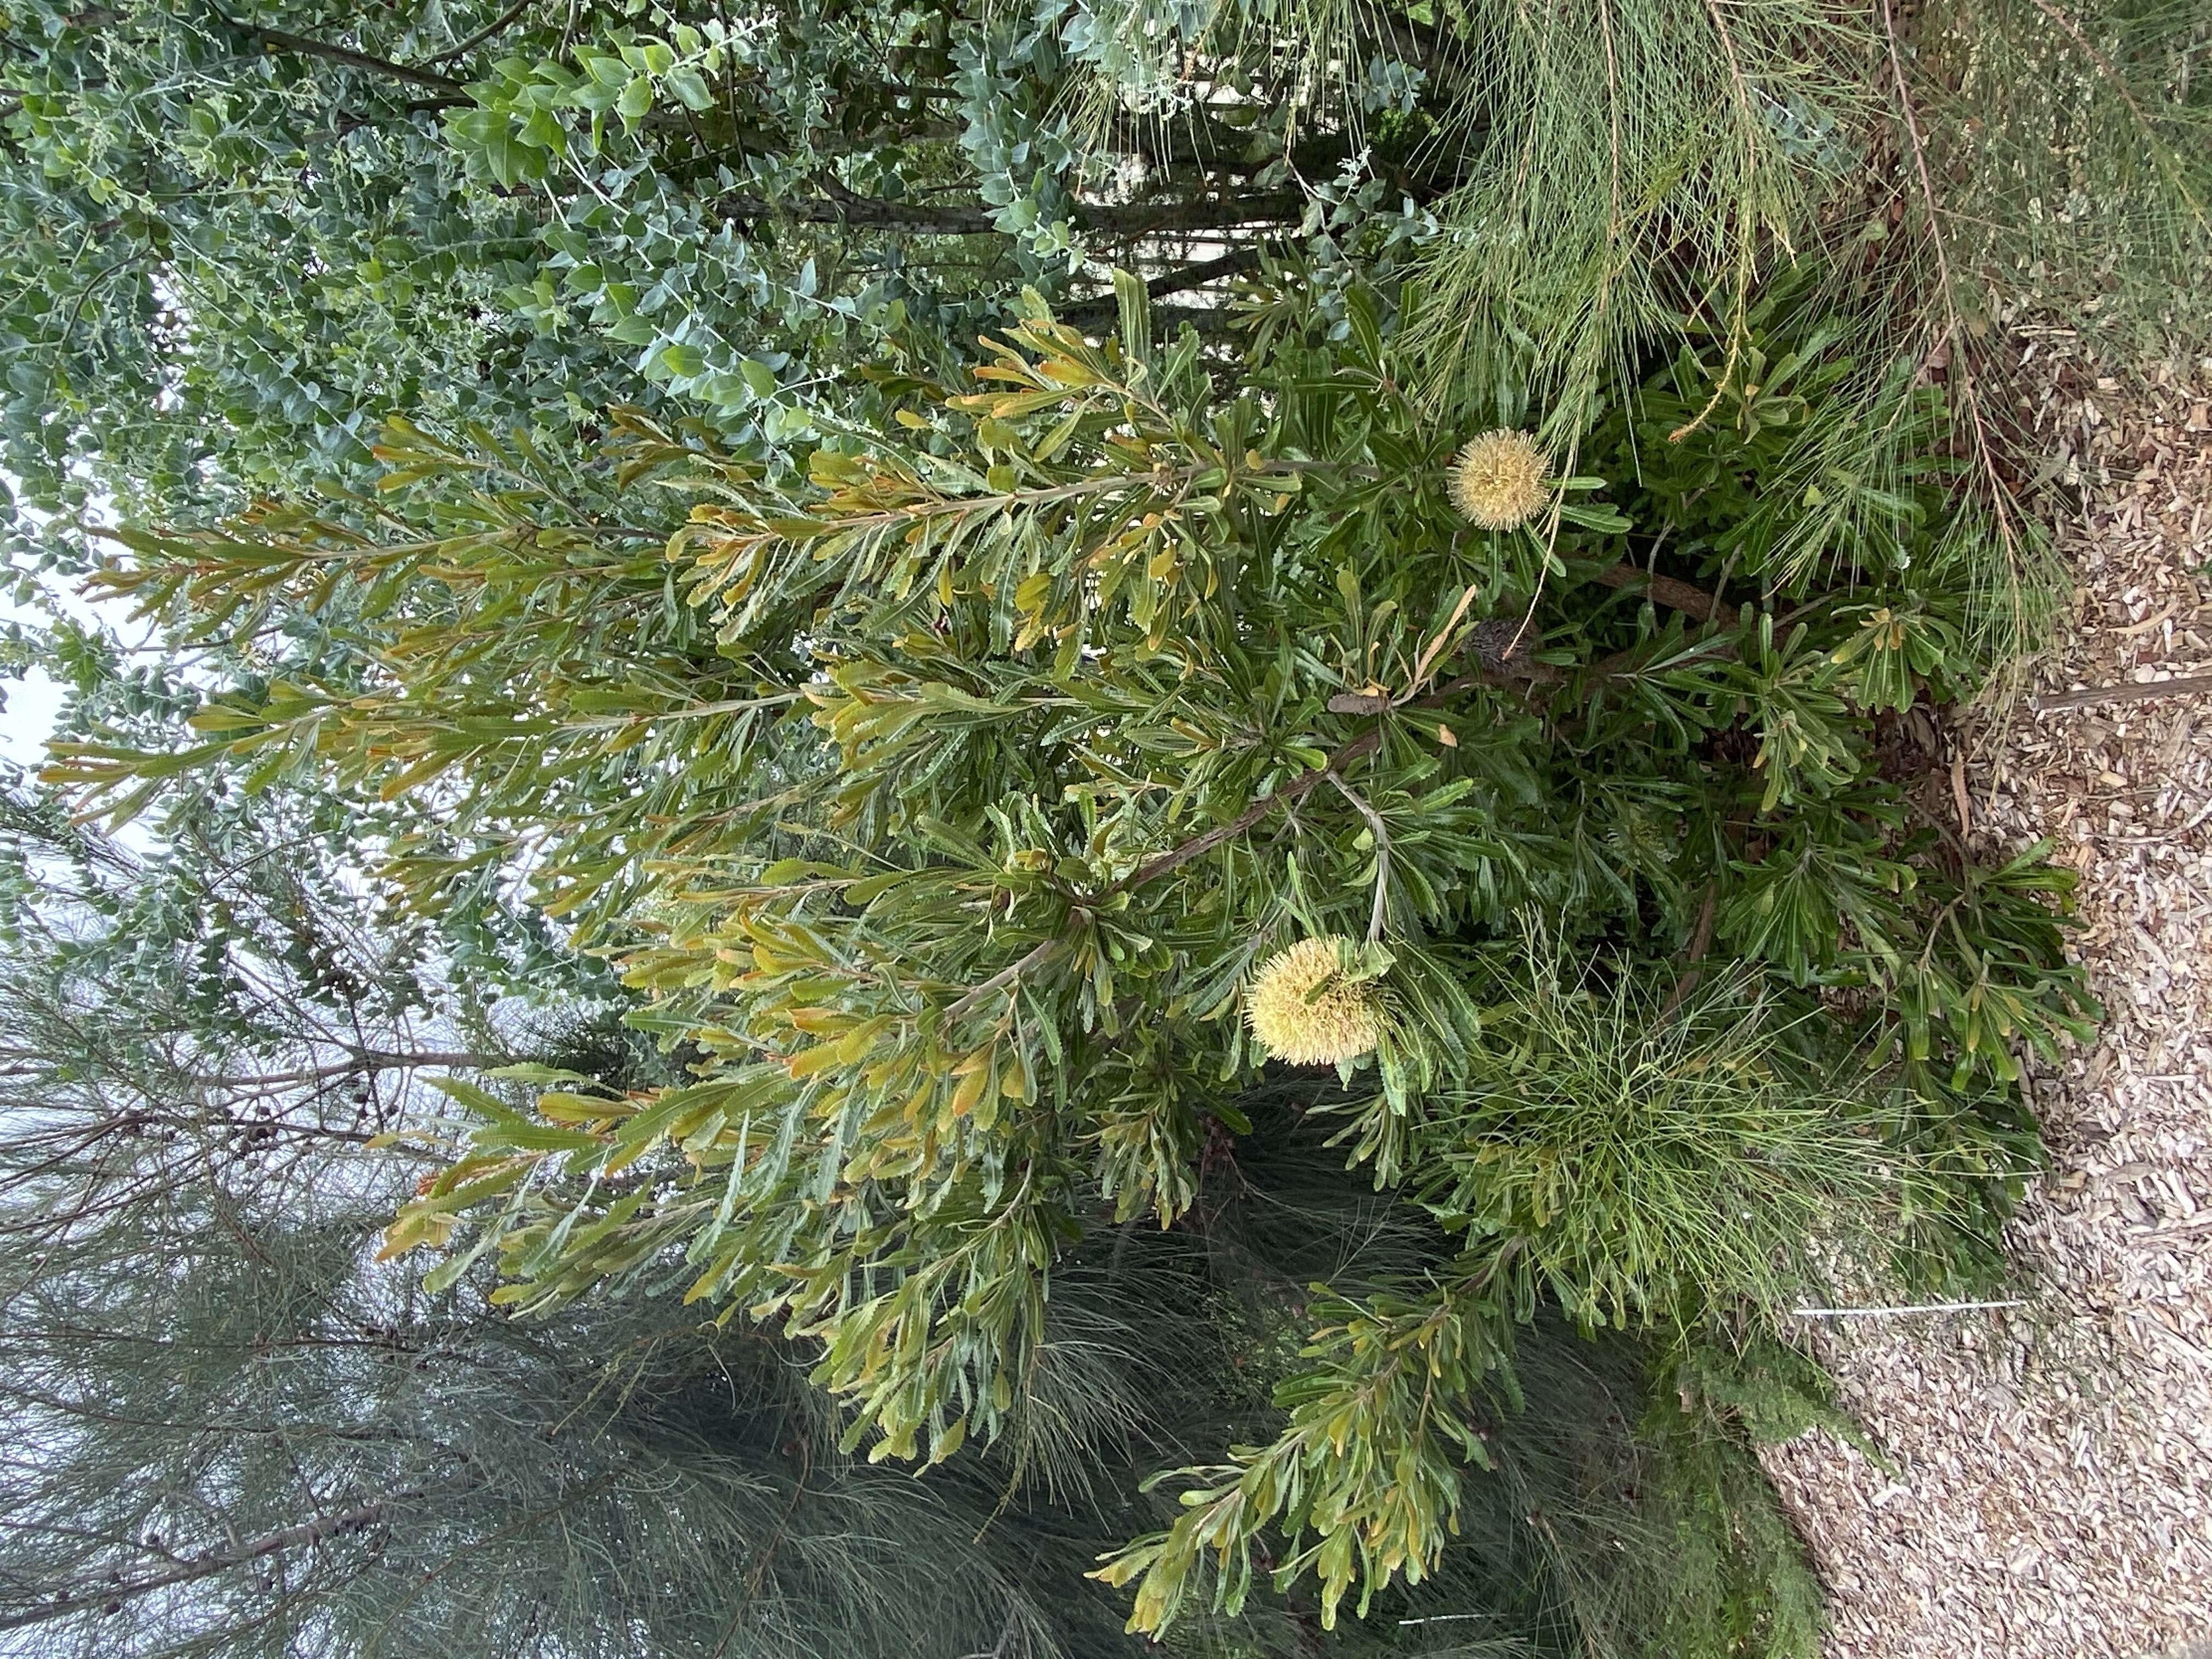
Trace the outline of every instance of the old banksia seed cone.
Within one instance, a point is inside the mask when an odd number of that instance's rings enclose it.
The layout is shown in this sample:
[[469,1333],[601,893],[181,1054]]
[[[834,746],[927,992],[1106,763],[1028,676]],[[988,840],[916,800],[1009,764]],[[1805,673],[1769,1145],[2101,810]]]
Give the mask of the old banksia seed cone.
[[1247,990],[1246,1012],[1253,1036],[1271,1057],[1297,1065],[1332,1065],[1363,1055],[1376,1048],[1380,1030],[1380,1008],[1371,983],[1346,981],[1340,972],[1340,948],[1349,943],[1337,935],[1303,939],[1269,958],[1259,969]]
[[1528,434],[1500,428],[1475,438],[1461,451],[1449,471],[1449,490],[1454,503],[1473,524],[1490,531],[1511,530],[1528,521],[1547,503],[1551,494],[1545,482],[1549,459]]

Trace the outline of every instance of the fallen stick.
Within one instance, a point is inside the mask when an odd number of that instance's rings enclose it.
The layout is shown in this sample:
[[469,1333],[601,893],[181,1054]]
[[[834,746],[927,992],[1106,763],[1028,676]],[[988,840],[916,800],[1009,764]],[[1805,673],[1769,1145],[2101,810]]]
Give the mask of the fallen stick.
[[2033,699],[2030,706],[2037,712],[2081,708],[2103,703],[2146,701],[2165,696],[2212,691],[2212,674],[2185,678],[2104,686],[2048,695]]

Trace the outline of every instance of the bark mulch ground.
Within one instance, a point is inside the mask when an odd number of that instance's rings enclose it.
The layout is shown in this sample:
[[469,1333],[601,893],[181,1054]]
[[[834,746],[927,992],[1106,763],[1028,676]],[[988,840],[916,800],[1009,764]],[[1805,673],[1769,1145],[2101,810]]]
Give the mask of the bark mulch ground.
[[1961,742],[1949,802],[1983,851],[2014,849],[2047,837],[2082,878],[2075,946],[2110,1015],[2097,1041],[2035,1079],[2052,1161],[2011,1231],[2029,1305],[2015,1310],[1837,1321],[1818,1338],[1850,1407],[1895,1463],[1893,1474],[1823,1433],[1769,1449],[1765,1460],[1831,1589],[1830,1659],[2139,1659],[2147,1655],[2212,1655],[2212,687],[2137,700],[2119,687],[2212,674],[2212,359],[2140,386],[2095,377],[2056,330],[2029,343],[2037,390],[2021,408],[2082,504],[2060,540],[2076,585],[2069,623],[2008,713]]

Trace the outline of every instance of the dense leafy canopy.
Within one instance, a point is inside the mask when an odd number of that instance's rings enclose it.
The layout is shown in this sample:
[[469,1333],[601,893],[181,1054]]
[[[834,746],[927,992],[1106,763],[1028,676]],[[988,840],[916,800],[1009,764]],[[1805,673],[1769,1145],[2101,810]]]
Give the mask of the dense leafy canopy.
[[[330,766],[349,787],[436,793],[450,834],[529,855],[539,896],[611,948],[653,1006],[637,1018],[696,1050],[691,1081],[624,1096],[562,1079],[524,1115],[475,1086],[447,1085],[475,1121],[454,1163],[394,1224],[387,1248],[453,1247],[441,1283],[495,1246],[514,1283],[498,1299],[542,1312],[618,1275],[688,1280],[687,1298],[820,1343],[815,1377],[853,1407],[848,1443],[928,1461],[1027,1434],[1058,1264],[1097,1227],[1188,1219],[1217,1139],[1246,1133],[1264,1059],[1243,1041],[1237,988],[1256,960],[1303,936],[1350,935],[1389,1012],[1376,1055],[1307,1097],[1351,1158],[1453,1243],[1415,1279],[1321,1292],[1273,1445],[1231,1452],[1176,1527],[1109,1570],[1145,1576],[1137,1622],[1168,1625],[1211,1550],[1234,1609],[1264,1528],[1289,1534],[1277,1582],[1318,1574],[1322,1606],[1434,1570],[1480,1443],[1467,1413],[1512,1378],[1512,1331],[1549,1305],[1585,1326],[1695,1329],[1814,1269],[1803,1246],[1893,1233],[1938,1259],[1978,1233],[2033,1153],[2013,1090],[2015,1044],[2050,1048],[2087,1006],[2040,898],[2063,881],[2033,858],[1978,870],[1884,765],[1881,726],[1927,682],[1970,679],[1941,475],[1850,509],[1857,538],[1808,560],[1793,533],[1820,494],[1773,486],[1822,434],[1807,386],[1850,368],[1786,310],[1748,348],[1775,366],[1765,386],[1670,444],[1704,376],[1689,354],[1590,434],[1549,516],[1504,534],[1457,528],[1443,486],[1453,436],[1399,391],[1373,312],[1355,295],[1349,343],[1280,303],[1233,397],[1215,392],[1195,334],[1157,344],[1134,278],[1103,346],[1035,311],[962,392],[896,374],[881,380],[908,441],[817,451],[803,488],[632,419],[595,484],[634,518],[702,497],[668,537],[578,513],[566,484],[503,487],[519,458],[477,462],[409,433],[386,453],[452,533],[369,545],[334,520],[268,514],[216,537],[144,539],[123,585],[227,633],[279,592],[392,645],[335,684],[313,664],[196,714],[205,744],[171,760],[80,745],[64,774],[112,787],[189,762]],[[453,870],[402,842],[388,870],[431,905]],[[1678,561],[1743,587],[1740,605],[1644,566],[1664,543]],[[1929,393],[1904,385],[1896,419],[1935,419]]]
[[47,508],[101,495],[155,515],[360,468],[390,414],[573,434],[619,401],[696,412],[757,459],[874,408],[853,370],[896,343],[944,373],[1025,284],[1103,319],[1106,266],[1140,270],[1166,301],[1253,268],[1267,246],[1298,255],[1342,336],[1345,282],[1418,267],[1424,350],[1446,371],[1539,379],[1570,442],[1600,381],[1635,345],[1702,310],[1735,331],[1771,271],[1829,249],[1839,274],[1876,242],[1898,252],[1878,329],[1900,354],[1980,351],[1987,319],[2015,299],[2080,303],[2133,327],[2191,329],[2188,282],[2208,252],[2206,92],[2186,8],[2101,7],[2076,15],[2039,0],[1937,8],[1900,52],[1890,12],[1680,0],[1546,13],[1485,1],[1428,9],[1058,0],[1011,13],[957,4],[814,3],[756,14],[660,0],[500,5],[488,0],[409,0],[366,9],[313,0],[216,4],[13,0],[0,13],[5,467]]
[[[1295,230],[1307,209],[1291,185],[1297,163],[1327,179],[1349,153],[1345,135],[1288,143],[1291,106],[1266,97],[1170,125],[1099,112],[1096,134],[1081,90],[1118,50],[1112,30],[1048,11],[1033,19],[894,4],[809,6],[732,21],[720,7],[265,3],[240,10],[139,0],[89,18],[60,0],[26,0],[0,14],[7,58],[7,468],[49,507],[97,486],[155,511],[360,468],[386,416],[483,420],[566,434],[641,395],[702,413],[748,452],[764,455],[809,431],[817,413],[851,414],[851,368],[896,337],[937,357],[966,352],[1003,297],[1028,281],[1064,288],[1092,257],[1152,239],[1164,270],[1167,235],[1228,239],[1176,286],[1248,266],[1247,232]],[[1140,180],[1097,207],[1076,201],[1079,184],[1131,168]]]

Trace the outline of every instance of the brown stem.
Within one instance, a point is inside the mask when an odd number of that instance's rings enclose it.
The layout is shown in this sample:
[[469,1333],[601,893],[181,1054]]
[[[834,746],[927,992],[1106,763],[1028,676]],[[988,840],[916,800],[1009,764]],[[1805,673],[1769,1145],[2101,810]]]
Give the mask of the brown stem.
[[457,79],[422,68],[402,64],[350,48],[279,30],[226,18],[224,23],[261,41],[267,51],[321,58],[356,69],[465,98],[466,86]]
[[1270,795],[1252,804],[1234,820],[1198,836],[1151,861],[1105,890],[1101,900],[1148,883],[1218,848],[1257,824],[1277,807],[1296,802],[1348,763],[1373,751],[1381,744],[1381,728],[1376,726],[1352,739],[1333,755],[1321,769],[1307,772]]
[[[1379,748],[1382,729],[1376,726],[1351,740],[1334,753],[1321,769],[1306,772],[1269,795],[1252,803],[1234,819],[1176,847],[1103,890],[1090,903],[1094,907],[1123,892],[1147,884],[1220,847],[1257,825],[1279,806],[1295,803],[1325,781],[1344,789],[1340,769]],[[1551,665],[1509,663],[1503,671],[1486,671],[1454,680],[1430,694],[1399,707],[1425,709],[1443,706],[1454,695],[1474,686],[1515,679],[1546,685],[1561,683],[1565,677]],[[967,994],[947,1010],[949,1018],[963,1017],[988,996],[1050,957],[1067,941],[1062,935],[1040,942],[1021,958]],[[1387,698],[1339,697],[1328,705],[1334,711],[1378,714],[1393,706]],[[1355,708],[1339,708],[1351,699],[1362,705]]]
[[1734,630],[1739,619],[1736,611],[1689,583],[1670,577],[1651,574],[1632,564],[1622,562],[1600,573],[1595,580],[1601,585],[1618,590],[1642,588],[1651,600],[1701,621],[1717,622],[1725,630]]
[[1692,938],[1684,949],[1681,958],[1689,969],[1678,981],[1660,1009],[1655,1024],[1664,1025],[1701,981],[1704,969],[1700,965],[1710,946],[1718,890],[1717,882],[1708,882]]
[[996,992],[1013,983],[1031,969],[1040,965],[1068,942],[1064,937],[1055,936],[1040,942],[1024,956],[961,997],[946,1009],[947,1020],[956,1020],[965,1017]]

